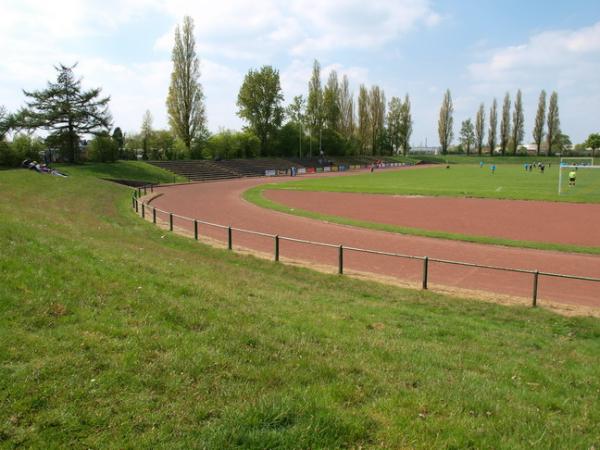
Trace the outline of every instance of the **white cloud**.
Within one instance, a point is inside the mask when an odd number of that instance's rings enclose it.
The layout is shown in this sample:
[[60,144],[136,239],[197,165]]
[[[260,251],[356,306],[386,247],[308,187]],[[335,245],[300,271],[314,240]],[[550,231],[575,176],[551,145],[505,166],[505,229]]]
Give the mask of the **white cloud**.
[[[592,66],[597,66],[600,62],[600,21],[592,26],[576,30],[549,31],[535,35],[526,43],[490,51],[485,61],[471,64],[468,69],[473,80],[482,83],[497,82],[501,83],[512,82],[519,82],[542,76],[550,80],[555,79],[556,83],[569,82],[574,74],[574,70],[587,79],[592,79],[586,76]],[[595,74],[594,79],[599,80]]]
[[[318,53],[340,49],[367,49],[381,46],[420,26],[431,27],[440,23],[440,15],[433,10],[427,0],[373,0],[366,2],[359,0],[304,0],[247,2],[243,0],[229,0],[207,4],[175,0],[163,4],[164,11],[178,19],[186,13],[194,18],[200,47],[204,52],[234,57],[256,58],[277,53],[291,53],[297,56],[314,56]],[[168,49],[172,40],[172,30],[157,41],[156,48]]]
[[[0,102],[13,111],[25,101],[20,89],[39,89],[56,76],[53,65],[79,63],[76,73],[84,78],[84,87],[102,86],[104,94],[111,95],[111,108],[116,124],[127,130],[137,129],[146,108],[152,111],[156,126],[166,126],[165,98],[171,69],[169,59],[175,25],[186,15],[191,15],[194,19],[210,128],[215,131],[219,126],[238,127],[241,123],[235,114],[237,93],[246,69],[272,63],[281,70],[282,86],[287,99],[306,91],[313,58],[340,62],[339,51],[375,49],[394,41],[414,29],[435,26],[441,19],[427,0],[289,0],[264,0],[257,2],[242,0],[225,0],[214,2],[190,2],[184,0],[33,0],[3,0],[0,19]],[[126,28],[139,23],[148,25],[148,41],[145,47],[126,50],[136,52],[131,59],[107,56],[106,49],[99,49],[117,33],[126,35]],[[359,64],[330,64],[323,67],[323,83],[332,68],[348,76],[355,92],[359,83],[369,83],[369,70]]]
[[[541,89],[558,90],[561,112],[561,118],[564,131],[577,141],[581,141],[591,132],[597,129],[596,115],[596,107],[600,94],[600,21],[590,26],[574,30],[562,30],[546,31],[532,36],[527,42],[517,45],[489,50],[480,54],[480,60],[468,66],[468,78],[473,82],[471,90],[481,98],[483,95],[501,98],[505,91],[515,92],[519,87],[523,90],[527,121],[532,123],[538,94]],[[474,100],[471,110],[478,104]]]

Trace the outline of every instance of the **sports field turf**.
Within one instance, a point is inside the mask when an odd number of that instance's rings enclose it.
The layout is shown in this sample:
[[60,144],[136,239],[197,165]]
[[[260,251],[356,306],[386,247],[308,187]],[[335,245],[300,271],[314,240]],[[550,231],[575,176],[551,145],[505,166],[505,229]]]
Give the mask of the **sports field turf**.
[[566,190],[565,195],[558,196],[558,167],[555,163],[542,174],[536,168],[531,172],[525,172],[523,165],[507,164],[496,164],[496,172],[492,174],[491,165],[487,164],[481,168],[475,164],[456,164],[447,169],[445,165],[406,170],[393,170],[381,169],[371,173],[349,176],[315,178],[277,184],[273,188],[284,189],[315,190],[345,192],[361,192],[381,194],[474,197],[513,199],[600,203],[600,170],[579,171],[577,187]]
[[[94,178],[85,167],[68,168],[72,176],[64,180],[21,170],[0,172],[0,432],[0,447],[185,448],[597,448],[600,444],[600,381],[596,373],[600,362],[600,321],[592,318],[564,318],[539,309],[500,306],[326,275],[214,249],[161,230],[130,212],[130,189]],[[92,172],[127,172],[126,166],[97,166]],[[135,168],[138,177],[145,177],[143,165]]]
[[343,224],[398,233],[471,242],[547,250],[596,254],[600,253],[600,248],[532,241],[515,240],[491,236],[478,236],[430,230],[378,223],[330,215],[288,207],[265,198],[262,194],[267,189],[278,189],[363,193],[391,195],[415,195],[465,197],[593,203],[600,203],[600,170],[579,171],[576,188],[566,187],[563,195],[558,196],[558,167],[554,165],[541,173],[537,170],[526,172],[522,164],[497,164],[493,175],[489,163],[481,167],[477,164],[451,164],[450,168],[440,165],[401,170],[381,169],[371,173],[334,177],[306,178],[288,182],[266,184],[248,190],[244,195],[247,200],[259,206],[291,214]]

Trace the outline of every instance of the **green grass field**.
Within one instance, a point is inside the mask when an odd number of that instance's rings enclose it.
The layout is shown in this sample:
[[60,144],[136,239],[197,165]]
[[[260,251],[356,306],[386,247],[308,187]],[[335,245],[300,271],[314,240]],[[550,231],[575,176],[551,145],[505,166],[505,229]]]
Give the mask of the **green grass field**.
[[462,164],[464,165],[438,166],[398,171],[380,170],[370,173],[336,177],[307,178],[294,181],[261,185],[244,192],[245,199],[259,206],[291,214],[337,223],[397,233],[470,242],[547,250],[595,254],[600,254],[600,248],[562,244],[507,239],[490,236],[478,236],[421,229],[371,222],[292,208],[265,198],[263,192],[269,189],[283,189],[383,194],[388,195],[416,195],[554,201],[600,203],[600,170],[579,170],[576,188],[563,187],[564,191],[563,195],[558,196],[558,167],[546,168],[544,175],[538,171],[526,172],[522,165],[510,164],[497,164],[495,174],[491,173],[489,165],[480,168],[478,164]]
[[600,320],[592,318],[564,318],[540,309],[508,307],[364,282],[287,266],[212,248],[166,232],[136,217],[130,209],[131,189],[94,178],[91,173],[120,173],[122,178],[145,177],[146,165],[119,165],[68,167],[71,178],[61,179],[22,170],[0,172],[0,411],[0,447],[64,448],[69,447],[102,448],[164,447],[183,448],[596,448],[600,445],[600,380],[596,374],[600,361]]
[[393,171],[389,170],[377,170],[373,173],[339,177],[327,177],[306,179],[273,185],[278,189],[287,189],[346,192],[362,192],[380,194],[470,197],[557,201],[600,203],[600,171],[578,171],[578,186],[562,195],[558,196],[558,164],[546,169],[544,175],[536,170],[532,172],[525,172],[523,165],[507,164],[498,165],[493,175],[488,164],[481,168],[475,164],[451,165],[449,169],[442,165],[419,169]]

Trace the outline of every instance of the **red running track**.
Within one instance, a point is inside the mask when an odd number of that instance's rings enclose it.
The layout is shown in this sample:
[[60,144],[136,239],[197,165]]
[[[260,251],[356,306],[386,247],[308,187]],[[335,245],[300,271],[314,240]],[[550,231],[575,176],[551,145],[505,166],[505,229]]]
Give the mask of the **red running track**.
[[[244,191],[254,186],[274,181],[271,179],[257,178],[163,187],[156,189],[163,195],[152,201],[152,206],[179,215],[234,227],[295,238],[376,250],[460,261],[479,264],[517,268],[600,278],[600,257],[596,256],[494,246],[411,236],[352,227],[299,217],[264,209],[244,201],[241,197]],[[484,291],[520,297],[532,297],[532,275],[431,263],[429,277],[431,283],[455,288]],[[405,281],[418,283],[422,274],[422,262],[346,251],[344,257],[345,269],[395,277]],[[542,304],[544,299],[571,305],[600,306],[600,283],[540,277],[539,284],[539,298]],[[304,261],[311,264],[336,266],[337,262],[337,249],[283,241],[280,246],[281,257]],[[269,253],[273,252],[273,238],[234,232],[234,246]],[[203,225],[199,229],[201,235],[224,241],[228,238],[225,230]],[[191,231],[193,227],[192,221],[175,218],[174,226]],[[167,216],[159,214],[159,219],[165,221]]]
[[264,193],[267,198],[290,207],[326,214],[379,223],[476,236],[501,238],[546,243],[554,243],[600,247],[600,234],[597,229],[600,222],[600,204],[586,204],[533,201],[466,198],[453,198],[406,196],[287,190],[271,190]]

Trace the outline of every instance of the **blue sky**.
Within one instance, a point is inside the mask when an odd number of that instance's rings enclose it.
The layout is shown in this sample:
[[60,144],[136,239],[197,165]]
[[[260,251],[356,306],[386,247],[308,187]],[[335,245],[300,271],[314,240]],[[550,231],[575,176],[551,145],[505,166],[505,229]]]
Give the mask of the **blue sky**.
[[508,90],[513,98],[518,88],[523,90],[526,124],[525,141],[529,141],[539,90],[558,91],[563,132],[579,143],[591,132],[599,132],[600,75],[600,1],[545,2],[541,1],[485,1],[369,0],[270,0],[249,2],[241,0],[202,1],[122,0],[87,1],[3,0],[0,26],[0,103],[13,111],[25,102],[21,90],[41,88],[53,75],[53,64],[79,62],[77,72],[84,77],[84,86],[101,86],[110,96],[115,124],[127,131],[138,131],[145,109],[152,111],[155,128],[166,127],[165,100],[171,67],[170,58],[174,27],[186,13],[194,18],[210,130],[243,126],[236,114],[236,96],[246,70],[269,64],[280,70],[285,99],[305,93],[313,59],[321,61],[324,82],[330,69],[348,75],[355,93],[360,83],[381,85],[388,97],[409,94],[413,105],[414,129],[412,145],[437,143],[437,116],[444,89],[451,88],[455,107],[455,136],[462,120],[473,117],[480,102],[488,109],[494,96],[500,101]]

